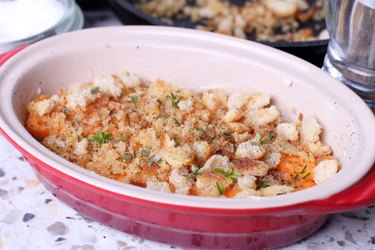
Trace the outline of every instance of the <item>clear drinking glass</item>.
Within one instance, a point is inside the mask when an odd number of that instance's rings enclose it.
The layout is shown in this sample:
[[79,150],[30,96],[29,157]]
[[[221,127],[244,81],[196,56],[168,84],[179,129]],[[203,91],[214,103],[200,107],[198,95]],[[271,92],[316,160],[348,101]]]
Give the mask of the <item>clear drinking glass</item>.
[[330,39],[323,67],[325,71],[349,87],[362,97],[371,108],[375,110],[375,0],[325,0],[327,29],[330,35]]

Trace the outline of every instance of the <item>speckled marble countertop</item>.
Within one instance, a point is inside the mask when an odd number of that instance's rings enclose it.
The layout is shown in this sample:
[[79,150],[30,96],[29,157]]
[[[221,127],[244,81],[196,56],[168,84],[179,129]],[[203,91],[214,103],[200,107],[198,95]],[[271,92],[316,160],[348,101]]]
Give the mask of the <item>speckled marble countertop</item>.
[[[79,215],[76,211],[58,200],[50,193],[45,188],[38,180],[32,169],[22,157],[4,138],[0,135],[0,250],[37,249],[68,249],[72,250],[115,249],[123,250],[136,249],[148,249],[153,250],[178,248],[150,241],[118,231]],[[333,215],[320,230],[306,239],[282,249],[288,250],[311,249],[335,249],[339,248],[352,249],[375,249],[375,206]]]
[[[80,215],[73,209],[61,202],[45,189],[39,181],[30,166],[25,162],[20,153],[13,148],[4,138],[0,135],[0,250],[37,249],[68,249],[72,250],[113,249],[127,250],[132,249],[149,249],[153,250],[164,249],[181,249],[178,248],[146,240],[142,238],[117,231]],[[284,248],[284,250],[315,249],[375,249],[375,205],[353,211],[334,215],[329,220],[320,230],[306,239]],[[120,24],[109,11],[96,11],[92,12],[85,12],[85,27],[107,26]]]

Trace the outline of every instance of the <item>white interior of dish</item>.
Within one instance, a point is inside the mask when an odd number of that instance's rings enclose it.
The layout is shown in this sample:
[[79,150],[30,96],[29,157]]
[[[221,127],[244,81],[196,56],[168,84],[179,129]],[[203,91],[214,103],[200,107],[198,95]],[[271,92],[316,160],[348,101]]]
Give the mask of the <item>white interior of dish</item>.
[[[111,191],[158,202],[203,207],[226,208],[260,208],[280,206],[329,197],[333,194],[345,189],[360,179],[372,166],[375,156],[375,118],[360,98],[341,84],[327,75],[319,69],[299,59],[274,49],[247,41],[206,32],[160,27],[122,27],[94,29],[74,32],[47,39],[29,47],[15,56],[2,67],[0,73],[0,125],[7,134],[23,148],[51,166],[75,178]],[[229,91],[244,90],[250,94],[256,92],[265,92],[272,95],[274,104],[282,111],[282,115],[287,119],[296,120],[300,111],[306,116],[316,116],[324,128],[323,141],[333,147],[335,155],[341,163],[342,169],[335,177],[313,188],[285,195],[270,197],[251,197],[244,199],[227,199],[195,197],[157,192],[113,181],[90,172],[63,159],[38,143],[23,127],[22,121],[25,117],[25,104],[39,92],[53,94],[73,83],[80,83],[89,81],[99,74],[113,74],[120,73],[125,70],[136,73],[144,79],[152,81],[159,78],[180,86],[194,89],[213,88],[223,88]]]

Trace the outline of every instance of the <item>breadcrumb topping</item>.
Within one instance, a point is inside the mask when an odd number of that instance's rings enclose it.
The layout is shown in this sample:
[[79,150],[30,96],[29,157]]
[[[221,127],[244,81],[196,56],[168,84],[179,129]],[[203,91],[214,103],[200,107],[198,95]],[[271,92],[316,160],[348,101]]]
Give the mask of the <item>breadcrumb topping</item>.
[[299,120],[292,122],[283,121],[277,107],[273,105],[271,96],[264,93],[254,93],[250,96],[246,91],[230,93],[222,89],[212,89],[193,94],[191,90],[177,87],[160,80],[147,84],[141,81],[139,77],[129,72],[125,72],[118,76],[98,76],[91,82],[80,85],[74,85],[51,97],[43,95],[30,102],[27,107],[29,113],[26,127],[31,134],[52,151],[72,162],[98,174],[122,182],[160,191],[188,195],[244,198],[250,196],[269,196],[283,194],[304,189],[325,181],[334,176],[339,169],[339,164],[336,158],[332,156],[332,149],[320,141],[322,127],[314,117],[305,117],[301,114]]

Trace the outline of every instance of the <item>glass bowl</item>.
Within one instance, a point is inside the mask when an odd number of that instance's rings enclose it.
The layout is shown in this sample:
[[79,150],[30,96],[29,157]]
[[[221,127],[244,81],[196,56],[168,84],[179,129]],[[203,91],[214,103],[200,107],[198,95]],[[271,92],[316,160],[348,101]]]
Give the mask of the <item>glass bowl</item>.
[[41,32],[18,40],[6,41],[0,41],[0,54],[5,52],[22,46],[27,45],[51,36],[71,31],[82,29],[84,23],[84,19],[83,14],[81,10],[74,0],[56,0],[61,3],[64,9],[62,17],[54,24],[45,30]]

